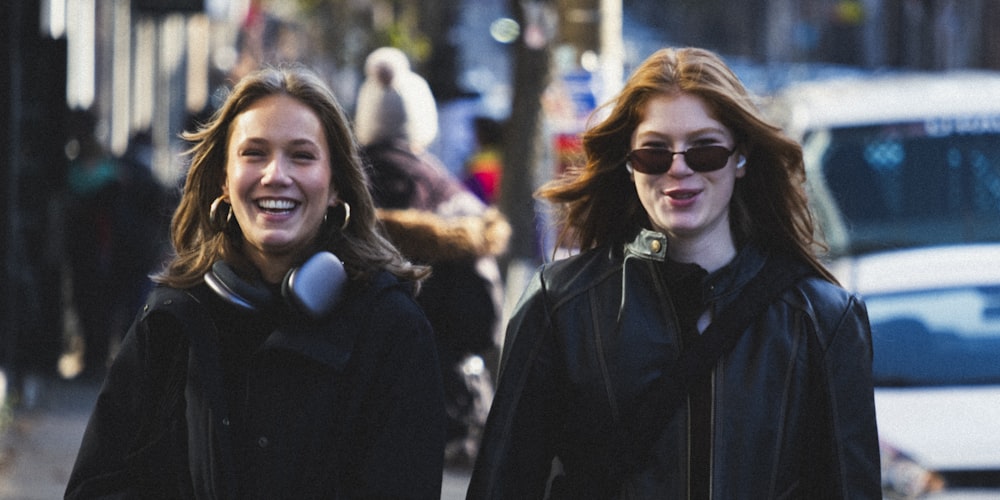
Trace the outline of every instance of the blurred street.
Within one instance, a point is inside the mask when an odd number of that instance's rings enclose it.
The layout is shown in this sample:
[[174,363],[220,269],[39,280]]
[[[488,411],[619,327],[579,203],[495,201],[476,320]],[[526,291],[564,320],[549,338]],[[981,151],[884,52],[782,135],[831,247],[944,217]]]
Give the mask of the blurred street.
[[[54,500],[62,497],[89,414],[100,387],[96,381],[81,382],[58,379],[40,382],[30,408],[22,407],[12,411],[5,409],[1,418],[3,431],[0,437],[0,500]],[[442,500],[456,500],[464,498],[469,475],[467,470],[446,470],[444,476]]]
[[59,380],[41,382],[41,387],[36,386],[37,394],[31,408],[5,409],[3,424],[3,433],[0,437],[0,498],[7,500],[49,500],[62,498],[90,410],[99,389],[98,382],[82,382]]

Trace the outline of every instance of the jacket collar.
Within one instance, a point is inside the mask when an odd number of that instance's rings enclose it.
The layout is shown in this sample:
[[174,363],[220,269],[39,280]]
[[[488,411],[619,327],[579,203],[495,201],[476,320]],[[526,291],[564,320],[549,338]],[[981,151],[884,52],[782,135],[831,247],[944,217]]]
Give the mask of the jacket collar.
[[668,243],[666,236],[659,232],[646,229],[642,229],[631,242],[625,245],[625,252],[627,256],[633,256],[663,262],[666,258]]
[[297,320],[284,322],[265,340],[265,347],[287,350],[328,365],[339,371],[346,369],[362,331],[362,318],[368,317],[372,312],[372,305],[377,303],[377,297],[384,289],[396,287],[404,289],[409,285],[401,282],[389,273],[383,271],[376,274],[370,282],[360,283],[352,283],[345,294],[345,298],[330,315],[319,321],[308,320],[303,316],[297,316]]
[[[767,258],[766,252],[754,243],[748,243],[738,250],[737,255],[726,265],[710,274],[705,278],[702,293],[706,303],[724,300],[731,295],[734,296],[754,276],[761,270]],[[626,258],[633,257],[660,262],[665,262],[669,243],[667,237],[662,233],[647,229],[642,229],[631,242],[626,244],[624,250]]]
[[727,297],[730,301],[762,268],[767,258],[764,250],[751,243],[743,246],[729,263],[707,276],[704,282],[703,295],[707,302],[727,301]]
[[338,371],[344,371],[351,357],[359,333],[358,329],[352,326],[336,325],[332,324],[323,329],[308,329],[304,328],[299,330],[280,327],[273,332],[265,342],[265,347],[287,350],[332,367]]

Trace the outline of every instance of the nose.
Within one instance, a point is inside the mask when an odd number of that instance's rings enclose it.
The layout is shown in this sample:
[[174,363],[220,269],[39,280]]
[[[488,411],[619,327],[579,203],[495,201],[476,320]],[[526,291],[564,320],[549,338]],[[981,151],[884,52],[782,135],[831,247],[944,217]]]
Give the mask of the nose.
[[287,160],[284,156],[279,154],[272,158],[265,168],[263,174],[261,181],[264,185],[277,184],[287,182],[288,178],[287,168],[288,168]]
[[671,152],[671,158],[669,167],[666,173],[673,175],[687,175],[695,172],[687,165],[685,151],[678,151],[676,152]]

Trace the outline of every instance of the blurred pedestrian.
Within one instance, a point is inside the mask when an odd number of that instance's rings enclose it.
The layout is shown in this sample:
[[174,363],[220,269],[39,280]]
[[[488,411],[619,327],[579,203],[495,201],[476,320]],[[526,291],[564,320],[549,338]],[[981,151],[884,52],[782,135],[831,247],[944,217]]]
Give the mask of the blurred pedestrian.
[[122,206],[119,212],[117,234],[121,234],[119,258],[116,266],[119,284],[119,298],[116,305],[116,313],[122,317],[115,323],[121,325],[112,341],[120,341],[132,319],[145,300],[153,285],[150,275],[163,267],[169,253],[169,234],[170,214],[175,203],[171,191],[156,178],[153,172],[153,148],[152,139],[148,131],[140,131],[133,135],[125,152],[117,161],[122,192]]
[[562,244],[581,251],[568,258],[544,265],[531,281],[509,322],[497,390],[468,493],[470,500],[542,498],[548,484],[552,499],[671,498],[881,498],[879,454],[873,397],[871,336],[865,305],[840,287],[815,255],[814,228],[803,189],[804,171],[801,147],[763,119],[741,82],[716,54],[696,48],[659,50],[640,65],[616,98],[604,106],[605,117],[582,135],[587,164],[542,187],[538,195],[561,208]]
[[412,149],[423,153],[438,135],[438,113],[436,103],[427,81],[412,70],[407,56],[399,48],[383,47],[373,51],[365,60],[365,78],[358,93],[355,125],[359,141],[363,144],[370,144],[390,139],[403,138]]
[[482,200],[489,205],[494,205],[498,204],[503,168],[503,155],[502,126],[500,122],[488,117],[478,116],[473,119],[473,126],[476,143],[476,148],[466,161],[464,168],[464,182],[467,187]]
[[243,78],[207,125],[184,136],[193,144],[184,192],[171,226],[175,254],[127,336],[98,397],[67,488],[66,498],[440,498],[444,437],[443,393],[430,324],[411,296],[427,269],[410,265],[378,231],[375,210],[349,121],[327,86],[305,67],[269,68]]
[[70,272],[72,306],[79,321],[83,347],[82,370],[75,376],[85,379],[100,379],[104,377],[113,352],[152,285],[149,275],[163,262],[169,217],[168,191],[153,176],[151,164],[138,152],[145,137],[141,133],[134,137],[126,154],[116,158],[103,147],[94,134],[95,120],[90,113],[78,113],[74,118],[76,134],[68,149],[73,156],[68,171],[64,215],[65,254]]
[[64,213],[64,236],[66,261],[69,269],[72,305],[78,319],[84,352],[82,377],[103,378],[108,363],[115,322],[115,314],[122,280],[119,264],[126,255],[127,240],[121,226],[125,216],[124,192],[118,162],[105,149],[95,135],[96,118],[88,113],[77,113],[74,117],[74,135],[67,148],[71,157],[67,177],[67,192]]
[[492,381],[486,366],[497,356],[502,298],[501,283],[497,257],[505,250],[510,231],[508,221],[495,209],[489,208],[473,194],[425,148],[435,139],[437,114],[426,109],[428,101],[433,109],[433,97],[428,93],[411,91],[427,88],[421,77],[411,72],[404,54],[396,49],[382,48],[373,52],[366,61],[367,76],[355,110],[364,155],[372,167],[372,191],[381,219],[393,241],[407,258],[433,268],[417,300],[426,312],[435,332],[445,385],[448,414],[448,444],[447,459],[449,464],[471,463],[478,447],[479,436],[492,396]]

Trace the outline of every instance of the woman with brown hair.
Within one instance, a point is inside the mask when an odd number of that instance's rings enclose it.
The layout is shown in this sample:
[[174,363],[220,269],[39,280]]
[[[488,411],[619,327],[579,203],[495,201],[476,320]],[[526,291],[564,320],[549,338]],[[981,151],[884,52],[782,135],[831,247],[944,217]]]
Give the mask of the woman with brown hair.
[[582,135],[587,164],[542,187],[538,196],[557,205],[561,246],[580,250],[576,255],[542,266],[529,285],[508,324],[496,394],[467,497],[477,499],[575,498],[880,498],[879,459],[872,386],[870,330],[863,301],[840,288],[815,254],[820,247],[802,186],[804,174],[801,148],[763,118],[740,81],[716,54],[700,49],[661,49],[641,64],[615,99],[605,105],[606,116]]
[[129,331],[98,398],[67,489],[67,498],[440,498],[445,422],[442,385],[431,328],[413,296],[427,269],[410,265],[380,233],[358,146],[340,104],[318,76],[301,67],[268,68],[243,78],[206,126],[184,136],[193,143],[185,188],[172,223],[173,258],[155,280],[159,283]]

